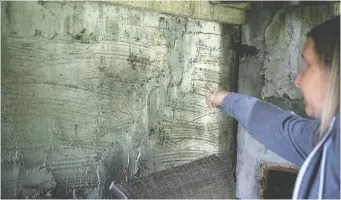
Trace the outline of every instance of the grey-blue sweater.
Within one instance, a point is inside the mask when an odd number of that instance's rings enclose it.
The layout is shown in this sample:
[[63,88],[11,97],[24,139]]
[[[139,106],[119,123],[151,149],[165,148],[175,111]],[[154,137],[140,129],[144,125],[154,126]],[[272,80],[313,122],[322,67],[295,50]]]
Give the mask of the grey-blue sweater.
[[[221,107],[223,111],[237,120],[251,135],[268,148],[285,159],[301,168],[300,173],[296,181],[296,197],[294,193],[293,198],[303,198],[316,199],[320,197],[331,199],[340,199],[340,112],[335,116],[334,121],[324,138],[320,141],[316,141],[316,134],[319,124],[319,120],[306,119],[294,114],[293,112],[283,110],[275,106],[255,98],[235,93],[229,93],[224,99]],[[303,165],[305,161],[309,161],[307,164]]]

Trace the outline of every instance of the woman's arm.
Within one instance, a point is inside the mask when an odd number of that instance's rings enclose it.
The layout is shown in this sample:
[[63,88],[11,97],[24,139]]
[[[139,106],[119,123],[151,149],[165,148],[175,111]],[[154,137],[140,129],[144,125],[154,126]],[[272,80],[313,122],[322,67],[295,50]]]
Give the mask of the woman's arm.
[[306,158],[312,150],[314,146],[314,134],[318,127],[318,120],[311,120],[300,117],[292,112],[283,110],[275,106],[255,98],[230,92],[224,99],[221,107],[223,111],[238,120],[245,129],[254,137],[268,148],[285,159],[299,166],[301,166]]
[[314,146],[314,134],[318,127],[318,121],[306,119],[296,115],[292,112],[283,110],[275,106],[252,97],[235,93],[225,93],[211,86],[206,87],[211,91],[206,100],[206,103],[211,107],[220,107],[226,113],[237,120],[251,135],[268,148],[290,162],[294,163],[298,166],[301,166],[306,158],[312,150]]

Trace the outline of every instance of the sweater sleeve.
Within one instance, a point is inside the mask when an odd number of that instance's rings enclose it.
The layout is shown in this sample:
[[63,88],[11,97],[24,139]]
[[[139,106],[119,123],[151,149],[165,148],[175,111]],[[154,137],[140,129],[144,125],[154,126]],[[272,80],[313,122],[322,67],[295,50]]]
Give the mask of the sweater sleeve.
[[292,112],[283,110],[271,104],[262,101],[256,98],[234,93],[229,93],[224,99],[221,107],[223,111],[238,121],[247,131],[250,134],[256,139],[272,151],[292,163],[298,166],[302,165],[304,161],[312,150],[314,146],[315,131],[318,129],[318,121],[303,118],[297,115]]

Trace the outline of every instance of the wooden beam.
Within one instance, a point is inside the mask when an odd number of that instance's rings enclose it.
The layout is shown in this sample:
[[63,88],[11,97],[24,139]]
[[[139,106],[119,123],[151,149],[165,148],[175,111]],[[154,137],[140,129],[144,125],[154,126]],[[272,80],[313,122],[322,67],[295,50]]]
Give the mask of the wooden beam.
[[210,0],[209,2],[214,5],[218,5],[225,6],[227,7],[240,9],[247,10],[251,8],[251,2],[247,1],[228,1],[214,0]]
[[215,21],[220,23],[235,24],[245,24],[246,20],[246,14],[244,10],[239,8],[233,8],[228,6],[216,5],[212,4],[208,1],[105,1],[105,3],[110,4],[137,9],[171,15],[196,19],[211,21]]

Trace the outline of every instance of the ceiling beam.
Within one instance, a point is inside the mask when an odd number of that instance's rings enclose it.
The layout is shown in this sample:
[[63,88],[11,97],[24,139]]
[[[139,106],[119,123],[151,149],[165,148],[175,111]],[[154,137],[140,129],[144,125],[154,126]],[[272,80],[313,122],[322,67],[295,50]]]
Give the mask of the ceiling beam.
[[119,6],[159,13],[202,20],[215,21],[220,23],[235,24],[246,24],[246,11],[237,6],[247,6],[244,4],[236,3],[237,7],[228,6],[224,6],[219,4],[213,4],[208,1],[105,1],[106,4],[118,5]]

